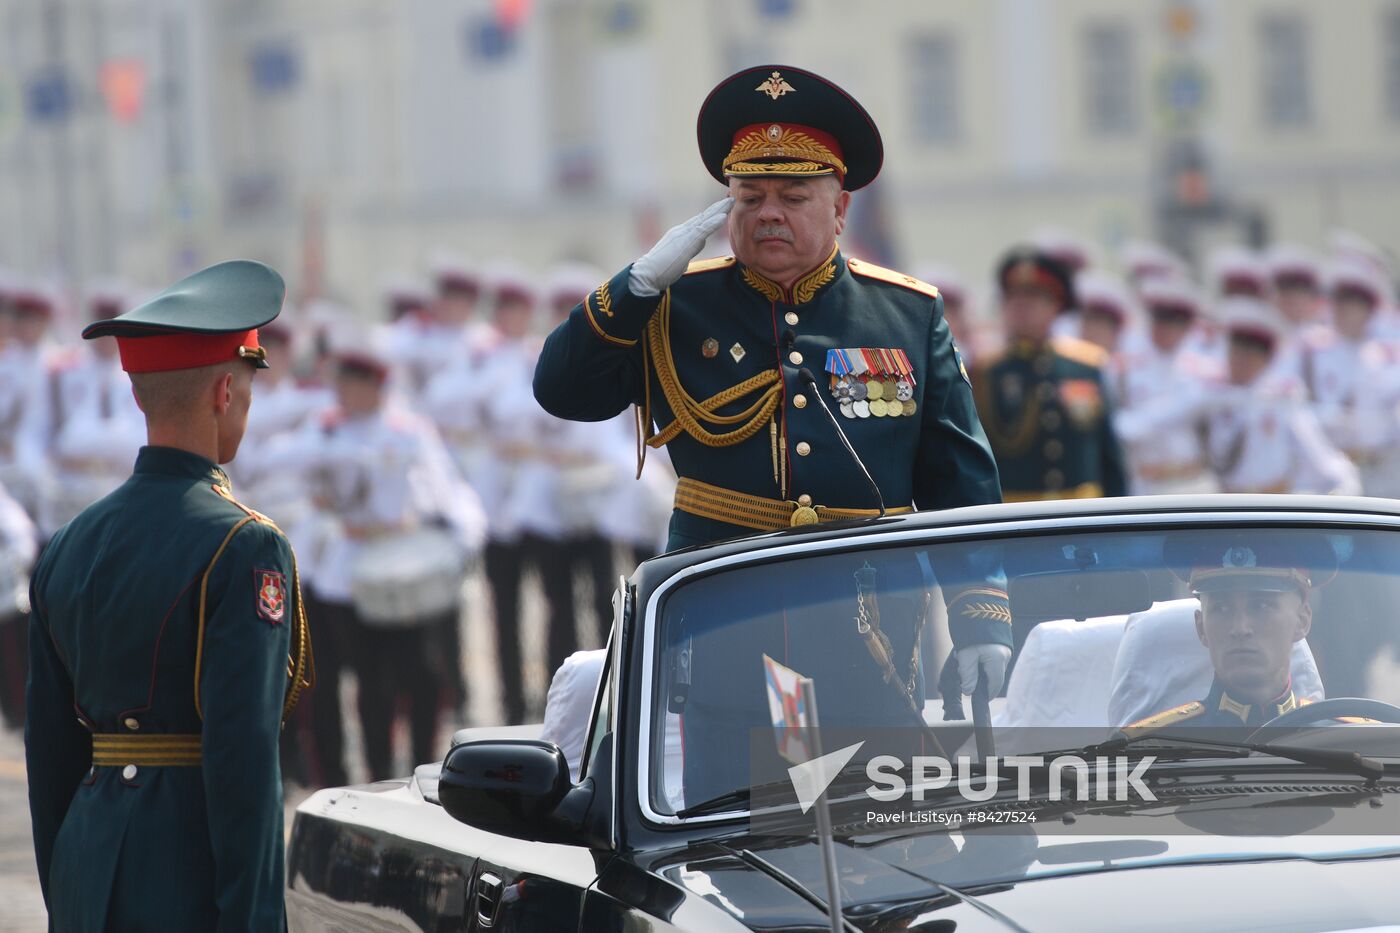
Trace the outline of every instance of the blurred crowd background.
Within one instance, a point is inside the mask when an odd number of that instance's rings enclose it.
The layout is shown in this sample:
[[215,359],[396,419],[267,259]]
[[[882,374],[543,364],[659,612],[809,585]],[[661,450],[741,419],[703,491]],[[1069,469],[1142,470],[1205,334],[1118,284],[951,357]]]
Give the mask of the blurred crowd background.
[[[1132,492],[1247,491],[1393,494],[1400,486],[1400,265],[1400,0],[1144,0],[868,0],[0,0],[0,485],[0,695],[10,724],[22,722],[24,577],[36,551],[61,523],[125,478],[145,433],[109,340],[78,342],[80,328],[209,263],[237,256],[269,262],[289,280],[288,308],[264,336],[275,368],[260,377],[249,437],[231,471],[238,496],[284,525],[300,554],[322,681],[288,735],[288,770],[305,785],[395,774],[393,720],[403,712],[412,762],[436,759],[435,731],[484,708],[514,723],[539,718],[547,675],[569,652],[605,638],[615,580],[662,543],[674,478],[654,454],[638,482],[631,416],[595,426],[558,422],[538,409],[529,387],[537,341],[592,288],[723,192],[700,166],[693,125],[705,92],[738,68],[772,61],[815,70],[855,94],[878,122],[887,152],[880,180],[855,196],[842,252],[923,277],[943,290],[949,320],[975,377],[1027,335],[1005,332],[996,265],[1020,243],[1077,269],[1079,306],[1054,323],[1056,336],[1098,345]],[[462,626],[476,614],[493,630],[499,696],[469,705]],[[343,723],[357,718],[367,763],[348,765]],[[522,641],[521,615],[534,605],[544,618]]]

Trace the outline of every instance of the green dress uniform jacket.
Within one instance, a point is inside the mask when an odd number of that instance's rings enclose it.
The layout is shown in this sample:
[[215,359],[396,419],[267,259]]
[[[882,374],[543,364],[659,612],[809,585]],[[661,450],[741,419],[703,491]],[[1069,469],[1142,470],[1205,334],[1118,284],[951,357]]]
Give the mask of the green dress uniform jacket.
[[1108,357],[1100,347],[1072,338],[1057,338],[1039,346],[1021,342],[979,364],[973,376],[977,406],[993,448],[1002,480],[1004,497],[1008,502],[1126,495],[1127,482],[1122,451],[1111,424],[1110,404],[1102,368]]
[[[942,301],[933,285],[834,252],[827,260],[786,289],[732,258],[693,262],[685,275],[658,297],[638,297],[629,291],[630,266],[599,287],[547,338],[537,364],[533,390],[546,411],[569,420],[605,420],[636,404],[650,446],[665,446],[682,481],[671,521],[668,550],[784,526],[801,505],[814,509],[822,519],[852,517],[833,510],[875,510],[877,499],[799,373],[806,368],[878,485],[888,509],[936,509],[1001,501],[996,466],[978,419],[968,381],[942,313]],[[913,368],[912,415],[843,418],[826,364],[829,349],[902,350]],[[765,518],[755,519],[753,509],[735,506],[731,493],[773,502]]]
[[31,814],[40,877],[53,931],[263,931],[284,929],[283,804],[278,748],[281,722],[302,684],[309,647],[290,545],[273,523],[233,501],[224,472],[206,458],[172,448],[144,447],[127,482],[58,531],[33,573],[26,746]]

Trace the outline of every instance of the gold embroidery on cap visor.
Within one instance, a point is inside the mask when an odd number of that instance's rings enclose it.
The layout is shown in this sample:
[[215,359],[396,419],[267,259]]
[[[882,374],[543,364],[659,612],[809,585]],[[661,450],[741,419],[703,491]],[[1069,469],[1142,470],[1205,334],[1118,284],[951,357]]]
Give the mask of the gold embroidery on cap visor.
[[763,130],[753,130],[737,140],[722,163],[727,176],[762,175],[818,175],[836,172],[844,176],[847,171],[845,163],[828,147],[807,133],[784,127],[774,136],[776,124]]
[[266,362],[267,358],[267,353],[266,349],[262,347],[252,348],[245,346],[240,346],[237,352],[239,358],[249,360],[255,363]]

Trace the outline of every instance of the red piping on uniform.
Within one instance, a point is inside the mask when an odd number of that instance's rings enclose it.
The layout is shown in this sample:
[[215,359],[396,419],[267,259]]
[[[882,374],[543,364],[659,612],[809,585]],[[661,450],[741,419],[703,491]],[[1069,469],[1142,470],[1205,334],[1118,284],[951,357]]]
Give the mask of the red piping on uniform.
[[180,593],[168,609],[162,621],[155,643],[147,702],[147,706],[125,710],[117,715],[118,721],[134,713],[149,711],[153,705],[154,692],[156,684],[156,673],[161,641],[169,619],[174,609],[184,597],[196,580],[192,579]]

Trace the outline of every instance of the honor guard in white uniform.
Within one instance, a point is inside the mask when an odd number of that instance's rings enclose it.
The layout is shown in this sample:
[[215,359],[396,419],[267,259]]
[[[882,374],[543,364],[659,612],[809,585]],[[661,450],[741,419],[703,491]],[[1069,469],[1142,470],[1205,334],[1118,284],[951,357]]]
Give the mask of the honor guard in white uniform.
[[[523,276],[501,267],[492,278],[497,342],[482,360],[481,371],[495,396],[488,404],[493,454],[511,474],[498,507],[493,513],[492,538],[487,551],[487,573],[495,603],[502,691],[507,723],[526,722],[529,712],[524,691],[525,670],[533,660],[543,660],[551,672],[577,647],[576,612],[573,579],[577,558],[570,546],[573,534],[587,523],[587,510],[581,487],[572,498],[565,490],[565,472],[588,466],[591,437],[586,426],[562,421],[545,413],[534,398],[531,385],[540,342],[535,333],[537,296]],[[520,587],[523,570],[531,565],[538,571],[546,602],[546,644],[543,658],[522,657]]]
[[309,420],[334,405],[334,395],[328,388],[300,383],[296,377],[296,340],[292,330],[277,320],[260,330],[260,341],[272,365],[259,383],[257,397],[260,427],[258,435],[245,439],[238,460],[230,466],[229,472],[244,501],[273,519],[292,538],[300,553],[311,553],[310,543],[297,540],[311,514],[312,504],[309,489],[297,471],[284,469],[278,452]]
[[1136,290],[1140,290],[1143,283],[1152,278],[1184,279],[1188,277],[1189,271],[1185,263],[1175,254],[1158,243],[1141,240],[1129,240],[1121,249],[1119,255],[1121,266],[1131,286]]
[[29,607],[28,587],[29,577],[38,548],[38,530],[23,508],[0,483],[0,712],[6,725],[15,729],[23,727],[26,672],[28,611]]
[[1092,249],[1085,239],[1072,231],[1057,227],[1042,227],[1030,235],[1029,242],[1041,252],[1053,258],[1069,269],[1072,275],[1076,276],[1094,266]]
[[1238,297],[1222,303],[1222,319],[1228,341],[1226,382],[1210,389],[1212,412],[1207,423],[1207,454],[1224,492],[1360,494],[1360,479],[1356,468],[1329,440],[1307,403],[1304,388],[1298,380],[1278,373],[1272,364],[1285,333],[1285,324],[1276,310],[1261,301]]
[[[1116,357],[1136,333],[1141,315],[1137,300],[1122,281],[1109,274],[1090,269],[1079,274],[1075,282],[1080,305],[1079,338],[1102,348],[1109,354],[1109,372],[1117,369]],[[1109,389],[1114,390],[1114,384],[1110,380]]]
[[1213,251],[1209,260],[1210,280],[1214,288],[1216,297],[1221,300],[1232,297],[1246,297],[1264,301],[1272,300],[1269,271],[1264,257],[1252,250],[1236,246],[1224,246]]
[[464,348],[469,362],[481,345],[493,339],[493,330],[483,313],[483,299],[490,284],[485,273],[441,253],[431,266],[435,295],[428,326],[422,335],[426,343],[423,354],[428,366],[427,381],[448,368],[463,365]]
[[384,301],[387,314],[387,348],[393,357],[404,391],[418,399],[441,363],[442,351],[435,344],[436,329],[433,295],[407,277],[397,277],[385,286]]
[[[50,368],[53,434],[50,450],[51,465],[40,510],[40,527],[47,538],[91,504],[126,481],[139,449],[146,443],[145,419],[133,395],[129,380],[120,363],[115,337],[100,337],[56,357]],[[90,295],[89,306],[93,322],[109,320],[124,312],[127,301],[118,286],[108,286]]]
[[1188,348],[1188,338],[1202,314],[1202,303],[1196,288],[1184,280],[1160,276],[1144,279],[1138,291],[1147,316],[1146,333],[1120,355],[1115,379],[1119,405],[1114,417],[1115,430],[1126,448],[1132,494],[1142,495],[1207,493],[1218,491],[1214,478],[1207,468],[1203,434],[1209,397],[1208,386],[1219,380],[1219,368],[1209,359]]
[[0,352],[0,481],[37,522],[47,478],[47,454],[52,435],[52,397],[48,377],[49,367],[59,350],[48,340],[48,332],[56,310],[57,298],[50,290],[22,282],[13,283],[7,302],[0,311],[4,315],[9,336]]
[[1304,358],[1309,348],[1330,342],[1330,329],[1324,319],[1325,304],[1321,266],[1316,257],[1300,246],[1280,244],[1271,249],[1267,258],[1270,291],[1274,305],[1283,317],[1286,329],[1284,341],[1278,352],[1275,364],[1279,371],[1301,377]]
[[283,464],[298,466],[311,483],[318,505],[337,521],[334,531],[319,550],[311,577],[319,610],[318,667],[327,686],[312,716],[319,757],[334,779],[343,742],[335,696],[340,666],[353,663],[359,682],[359,709],[371,779],[380,780],[392,775],[391,729],[401,694],[407,694],[414,762],[437,759],[436,737],[441,690],[447,682],[443,662],[453,663],[435,637],[445,625],[444,617],[459,618],[461,589],[469,558],[479,550],[485,531],[485,518],[475,492],[461,478],[431,423],[392,398],[386,385],[392,362],[373,340],[365,338],[334,352],[336,406],[298,432],[297,443],[282,451]]
[[1335,263],[1328,269],[1328,290],[1331,300],[1333,328],[1324,335],[1303,344],[1299,370],[1316,413],[1329,438],[1360,468],[1365,495],[1393,497],[1400,493],[1400,457],[1397,416],[1400,399],[1400,362],[1394,347],[1371,335],[1374,318],[1384,291],[1382,284],[1366,265],[1353,261]]

